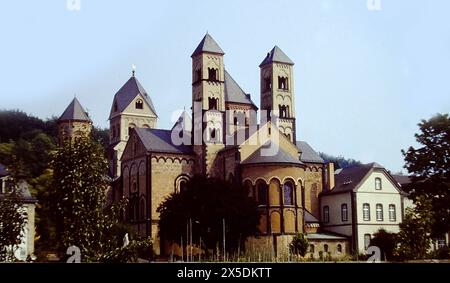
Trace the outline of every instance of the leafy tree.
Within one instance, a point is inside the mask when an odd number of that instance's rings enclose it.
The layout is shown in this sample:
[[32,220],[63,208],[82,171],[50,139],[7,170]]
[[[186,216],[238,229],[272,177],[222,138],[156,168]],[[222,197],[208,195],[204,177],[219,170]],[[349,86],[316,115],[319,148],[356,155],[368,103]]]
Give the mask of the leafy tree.
[[[176,243],[180,243],[182,237],[185,244],[186,242],[186,229],[190,222],[192,222],[192,235],[193,239],[202,239],[202,248],[206,248],[206,252],[222,245],[223,233],[223,219],[225,219],[226,247],[228,252],[235,251],[242,246],[247,237],[254,235],[258,232],[259,215],[256,202],[248,196],[246,189],[239,184],[226,182],[222,180],[200,176],[195,176],[188,182],[185,190],[178,193],[173,193],[159,206],[157,210],[160,214],[159,228],[160,226],[159,235],[162,240],[167,240]],[[193,243],[197,242],[200,240],[193,240]]]
[[396,247],[396,234],[387,232],[385,229],[381,228],[374,235],[374,236],[371,241],[371,245],[379,247],[383,256],[385,260],[389,260],[393,258],[393,253]]
[[20,191],[13,181],[9,190],[4,194],[0,194],[0,261],[11,261],[15,260],[14,254],[21,242],[21,237],[25,228],[26,220],[26,212],[23,206],[23,204]]
[[335,156],[320,152],[319,155],[323,158],[325,162],[333,162],[335,166],[335,169],[342,169],[350,167],[357,165],[361,165],[361,162],[354,159],[348,159],[341,156]]
[[291,242],[289,246],[290,252],[295,255],[299,255],[303,257],[306,255],[309,245],[307,238],[301,233],[299,233],[295,235]]
[[419,125],[420,129],[419,133],[415,134],[416,140],[421,146],[417,148],[410,147],[407,151],[402,150],[406,163],[405,167],[411,175],[412,181],[408,187],[411,197],[417,207],[419,212],[428,209],[427,204],[421,203],[421,199],[431,200],[431,204],[434,217],[434,223],[432,227],[433,236],[439,236],[450,230],[450,118],[448,114],[438,114],[428,120],[422,120]]
[[52,220],[55,224],[55,233],[59,251],[63,254],[69,246],[75,245],[80,248],[83,261],[89,261],[126,262],[132,260],[141,247],[151,247],[150,239],[133,239],[129,247],[123,247],[123,238],[126,233],[132,234],[128,226],[123,224],[122,217],[127,205],[126,199],[116,203],[109,207],[105,207],[106,199],[106,191],[108,187],[107,173],[108,165],[101,145],[87,137],[77,139],[66,143],[55,151],[52,162],[53,178],[53,186],[46,198]]
[[103,128],[95,127],[95,125],[92,129],[92,135],[93,139],[97,141],[104,147],[105,151],[107,150],[109,143],[109,129],[107,128]]
[[16,169],[13,173],[15,178],[19,177],[27,180],[28,181],[33,178],[40,176],[46,168],[48,168],[50,160],[50,154],[55,146],[55,140],[40,130],[33,130],[24,135],[18,140],[0,144],[0,163],[4,164],[8,167],[14,166]]
[[433,214],[431,211],[431,200],[425,200],[422,196],[419,200],[423,205],[419,212],[411,208],[407,208],[404,219],[400,225],[400,230],[397,236],[398,244],[399,244],[394,253],[400,259],[424,259],[431,244],[431,237],[430,232],[433,222]]
[[104,156],[102,147],[97,143],[92,142],[89,138],[81,138],[71,142],[67,142],[55,152],[52,163],[53,175],[53,185],[49,197],[50,209],[54,212],[52,216],[55,221],[59,247],[62,252],[68,247],[74,245],[80,248],[83,256],[90,260],[95,260],[98,251],[102,249],[100,240],[102,231],[105,227],[104,215],[105,193],[108,185],[105,177],[107,172],[107,162]]

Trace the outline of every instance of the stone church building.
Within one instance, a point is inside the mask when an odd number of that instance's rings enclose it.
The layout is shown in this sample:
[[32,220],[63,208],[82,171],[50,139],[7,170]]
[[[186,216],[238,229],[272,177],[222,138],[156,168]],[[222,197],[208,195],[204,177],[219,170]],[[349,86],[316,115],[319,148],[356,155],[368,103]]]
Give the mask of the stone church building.
[[[158,129],[158,115],[150,96],[133,73],[127,82],[118,90],[113,99],[109,118],[110,124],[110,172],[113,177],[111,198],[116,201],[128,197],[130,205],[126,217],[139,234],[153,237],[156,254],[168,254],[169,244],[158,238],[158,207],[169,194],[183,190],[188,180],[196,174],[240,182],[249,189],[250,195],[258,202],[261,213],[258,236],[247,240],[247,247],[272,251],[276,257],[288,254],[288,245],[297,232],[307,233],[311,244],[310,253],[316,257],[321,249],[333,256],[343,255],[349,252],[349,241],[347,237],[322,231],[320,227],[320,206],[319,195],[333,185],[334,171],[331,164],[327,164],[307,142],[296,140],[296,127],[297,123],[295,107],[294,62],[277,46],[268,52],[260,64],[260,106],[255,105],[250,95],[244,91],[224,67],[224,52],[211,35],[206,34],[192,54],[192,105],[190,113],[185,110],[171,129]],[[78,122],[74,126],[89,124],[91,120],[79,113]],[[61,124],[60,132],[69,129],[66,122]],[[75,100],[72,108],[81,108]]]

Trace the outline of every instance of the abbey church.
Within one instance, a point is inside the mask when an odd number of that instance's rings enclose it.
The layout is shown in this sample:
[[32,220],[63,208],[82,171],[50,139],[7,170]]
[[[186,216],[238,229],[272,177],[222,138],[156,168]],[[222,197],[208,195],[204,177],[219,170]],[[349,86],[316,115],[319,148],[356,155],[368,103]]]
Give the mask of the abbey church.
[[[248,240],[248,245],[274,251],[275,256],[286,253],[288,245],[296,233],[308,233],[310,243],[326,243],[327,248],[345,253],[350,250],[348,238],[338,234],[324,233],[321,229],[321,213],[319,194],[327,191],[334,186],[334,170],[332,164],[327,164],[307,142],[296,140],[298,123],[305,122],[296,120],[295,106],[294,63],[277,45],[262,57],[260,67],[260,106],[255,105],[250,94],[246,93],[224,67],[225,53],[210,34],[206,34],[192,54],[192,105],[189,112],[185,110],[171,129],[158,129],[158,112],[152,101],[152,96],[140,83],[134,73],[114,96],[109,117],[110,125],[110,147],[109,154],[113,201],[123,198],[129,198],[130,208],[126,217],[139,234],[150,236],[154,239],[154,246],[157,253],[167,253],[167,243],[158,239],[158,218],[157,207],[171,193],[182,191],[190,178],[196,174],[240,182],[249,189],[251,195],[258,203],[262,214],[259,225],[260,236]],[[81,125],[91,125],[78,101],[73,101],[72,112],[65,114],[63,118],[71,117]]]

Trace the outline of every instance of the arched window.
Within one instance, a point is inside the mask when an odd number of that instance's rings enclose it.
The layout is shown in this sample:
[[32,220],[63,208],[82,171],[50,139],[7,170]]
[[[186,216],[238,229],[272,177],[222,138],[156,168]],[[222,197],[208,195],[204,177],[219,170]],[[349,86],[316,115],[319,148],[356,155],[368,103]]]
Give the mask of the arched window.
[[389,219],[391,222],[395,222],[396,220],[396,208],[394,204],[390,204],[389,207]]
[[309,251],[310,253],[314,253],[315,251],[315,247],[312,243],[309,247]]
[[197,82],[201,81],[202,77],[201,79],[201,69],[197,69],[195,72],[196,75],[195,82]]
[[370,245],[371,239],[371,235],[369,234],[364,234],[364,246],[366,250]]
[[366,221],[370,221],[370,205],[368,203],[364,203],[363,206],[363,220]]
[[324,223],[328,223],[329,221],[329,206],[324,206],[323,209],[323,219]]
[[213,81],[217,81],[218,73],[218,69],[212,68],[208,68],[208,80]]
[[211,135],[210,133],[211,140],[215,140],[216,138],[216,129],[214,128],[211,129]]
[[341,207],[341,218],[342,222],[344,222],[348,221],[348,211],[347,204],[342,204]]
[[383,208],[382,204],[377,204],[376,207],[376,220],[379,221],[383,221]]
[[145,200],[142,198],[140,202],[140,216],[141,220],[145,220]]
[[182,175],[177,178],[175,182],[175,193],[179,193],[184,192],[187,190],[188,177]]
[[381,178],[375,178],[375,189],[377,190],[381,190],[382,188],[382,183]]
[[136,109],[143,109],[143,101],[141,99],[137,99],[135,105]]
[[290,182],[286,182],[283,187],[284,201],[284,205],[293,205],[294,203],[294,187],[292,183]]
[[214,98],[210,97],[208,99],[208,106],[209,110],[217,110],[218,104],[218,98]]
[[268,200],[267,201],[268,195],[267,184],[260,182],[257,187],[258,197],[258,204],[261,205],[266,205]]
[[324,244],[324,252],[326,252],[327,253],[329,249],[328,245],[326,244]]
[[265,84],[264,90],[266,91],[270,91],[271,89],[271,79],[270,77],[266,77],[265,79],[264,77],[264,86]]
[[337,252],[340,253],[342,252],[342,246],[343,245],[339,244],[337,246]]

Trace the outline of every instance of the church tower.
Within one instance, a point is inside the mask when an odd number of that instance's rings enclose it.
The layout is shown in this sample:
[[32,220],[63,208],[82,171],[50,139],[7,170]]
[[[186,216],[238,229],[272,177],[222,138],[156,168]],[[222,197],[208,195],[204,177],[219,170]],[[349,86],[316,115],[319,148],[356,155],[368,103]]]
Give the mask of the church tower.
[[266,110],[268,119],[274,115],[279,117],[277,125],[281,132],[285,134],[294,144],[296,140],[295,100],[294,93],[293,70],[294,63],[291,60],[277,45],[268,54],[260,65],[260,81],[261,97],[260,96],[261,105],[260,110]]
[[199,173],[214,176],[220,176],[216,158],[217,154],[224,146],[224,130],[225,108],[225,87],[224,83],[225,77],[224,64],[223,57],[224,53],[214,39],[207,33],[197,47],[191,56],[192,60],[192,76],[193,128],[194,132],[192,137],[194,150],[199,157]]
[[114,178],[120,176],[120,160],[132,129],[136,127],[145,128],[155,128],[157,123],[157,115],[151,98],[135,76],[135,72],[133,68],[132,77],[121,87],[114,97],[109,117],[110,125],[110,131],[109,160],[111,160],[110,168],[111,174]]
[[78,137],[87,137],[91,133],[92,127],[92,122],[87,113],[83,108],[77,98],[74,98],[59,118],[57,122],[58,126],[58,130],[59,144],[62,145],[66,141],[71,141]]

